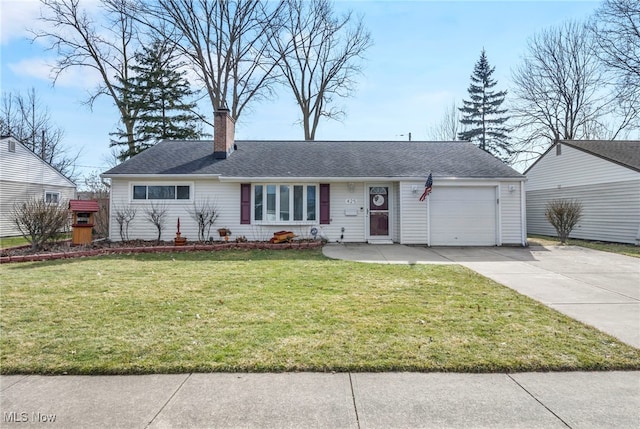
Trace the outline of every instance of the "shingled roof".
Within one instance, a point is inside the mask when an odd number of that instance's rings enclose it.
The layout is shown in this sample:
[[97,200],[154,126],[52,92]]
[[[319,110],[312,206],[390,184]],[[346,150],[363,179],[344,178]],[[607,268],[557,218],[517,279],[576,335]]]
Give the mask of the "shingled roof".
[[640,141],[629,141],[585,140],[578,141],[570,140],[561,140],[560,143],[591,154],[637,171],[640,171]]
[[104,173],[108,178],[120,175],[214,175],[229,178],[359,178],[422,178],[429,172],[439,177],[490,178],[525,178],[521,174],[471,143],[465,142],[439,142],[359,141],[355,142],[335,141],[235,141],[237,148],[226,160],[213,159],[213,141],[163,141]]

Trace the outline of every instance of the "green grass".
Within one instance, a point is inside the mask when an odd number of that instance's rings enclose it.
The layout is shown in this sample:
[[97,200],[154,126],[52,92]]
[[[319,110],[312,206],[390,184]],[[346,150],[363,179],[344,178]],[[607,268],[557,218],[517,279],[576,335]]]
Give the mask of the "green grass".
[[[614,253],[640,258],[640,246],[636,246],[631,244],[614,243],[574,239],[569,239],[567,244],[570,245],[579,246],[607,252]],[[536,235],[529,235],[528,240],[530,245],[548,245],[552,246],[556,245],[560,245],[560,240],[556,237]]]
[[[14,237],[0,237],[0,249],[5,249],[18,246],[28,245],[30,244],[27,239],[21,236],[16,236]],[[60,241],[72,238],[70,233],[59,234],[53,241]]]
[[0,249],[2,249],[19,246],[26,245],[30,243],[25,239],[26,238],[19,236],[21,237],[0,237]]
[[640,369],[640,351],[558,313],[461,266],[429,265],[375,265],[325,259],[319,250],[300,251],[240,251],[126,255],[0,266],[1,303],[0,308],[0,361],[2,374],[28,373],[51,374],[112,374],[235,371],[389,371],[393,370],[481,372],[565,370]]

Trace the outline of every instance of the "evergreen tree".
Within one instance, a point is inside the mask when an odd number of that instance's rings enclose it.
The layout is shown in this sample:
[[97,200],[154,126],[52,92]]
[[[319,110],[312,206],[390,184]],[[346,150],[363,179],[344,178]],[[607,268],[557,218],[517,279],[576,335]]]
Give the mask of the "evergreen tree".
[[165,139],[178,140],[197,139],[202,136],[201,130],[198,126],[198,116],[193,113],[196,106],[194,102],[184,101],[194,95],[185,76],[186,71],[180,71],[181,63],[177,62],[169,47],[161,41],[157,41],[135,54],[136,65],[129,66],[134,76],[117,87],[123,98],[130,99],[130,105],[137,115],[135,123],[133,140],[136,145],[131,149],[127,132],[120,129],[115,134],[120,140],[112,141],[111,146],[126,146],[119,154],[119,159],[123,161]]
[[500,108],[506,96],[506,91],[497,91],[492,90],[497,83],[491,76],[496,68],[489,66],[484,48],[479,59],[475,65],[473,74],[471,76],[471,83],[468,89],[470,100],[463,100],[463,106],[459,109],[462,114],[461,123],[465,130],[458,134],[458,139],[475,142],[480,148],[506,162],[513,152],[509,144],[509,129],[504,125],[510,117],[504,115],[508,110]]

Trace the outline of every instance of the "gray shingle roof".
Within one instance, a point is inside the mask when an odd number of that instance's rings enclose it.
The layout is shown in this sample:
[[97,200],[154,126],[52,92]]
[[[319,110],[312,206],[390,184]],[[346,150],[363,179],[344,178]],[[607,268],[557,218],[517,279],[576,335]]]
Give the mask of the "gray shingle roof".
[[630,168],[640,172],[640,141],[621,141],[585,140],[581,141],[563,140],[559,142],[564,144],[613,162]]
[[225,160],[213,159],[213,141],[163,141],[110,170],[104,173],[108,176],[125,175],[174,175],[209,174],[232,178],[271,177],[303,177],[307,178],[340,177],[362,178],[423,177],[430,171],[437,177],[500,178],[523,178],[523,176],[502,162],[468,142],[391,142],[297,141],[236,141],[237,149]]

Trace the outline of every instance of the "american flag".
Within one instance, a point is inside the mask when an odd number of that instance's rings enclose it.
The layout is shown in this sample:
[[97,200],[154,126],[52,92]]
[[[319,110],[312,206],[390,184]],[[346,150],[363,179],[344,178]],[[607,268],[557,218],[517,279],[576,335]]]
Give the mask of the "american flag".
[[431,193],[432,189],[433,182],[432,175],[430,172],[429,175],[425,184],[425,189],[422,195],[420,196],[419,201],[424,201],[429,194]]

